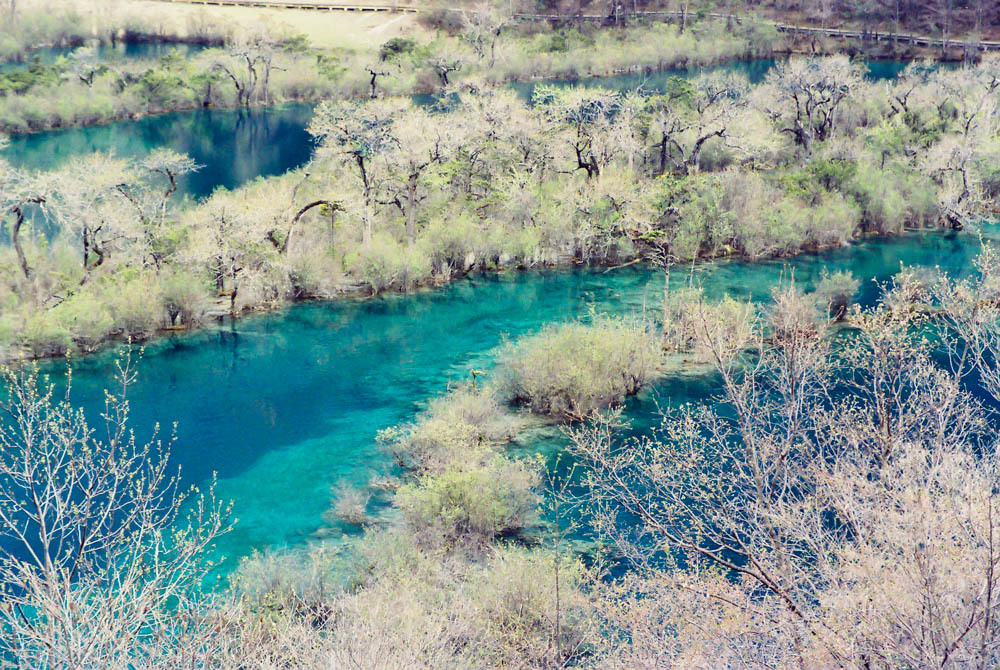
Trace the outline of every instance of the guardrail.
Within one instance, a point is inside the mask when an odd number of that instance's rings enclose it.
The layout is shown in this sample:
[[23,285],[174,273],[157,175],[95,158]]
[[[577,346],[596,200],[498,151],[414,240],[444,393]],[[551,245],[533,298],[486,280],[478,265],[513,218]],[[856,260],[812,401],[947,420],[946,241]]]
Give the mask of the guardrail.
[[165,2],[184,4],[219,6],[231,6],[278,9],[290,9],[322,11],[378,12],[416,13],[422,11],[420,7],[401,5],[347,4],[334,4],[319,2],[302,1],[258,0],[159,0]]

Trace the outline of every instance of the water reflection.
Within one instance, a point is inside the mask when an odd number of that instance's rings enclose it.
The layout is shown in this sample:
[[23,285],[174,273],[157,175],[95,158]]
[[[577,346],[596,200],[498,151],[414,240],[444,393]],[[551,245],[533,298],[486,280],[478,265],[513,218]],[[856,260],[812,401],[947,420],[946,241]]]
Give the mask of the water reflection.
[[[199,110],[166,114],[96,126],[56,130],[13,137],[5,155],[14,166],[37,170],[54,169],[72,156],[95,151],[111,151],[120,156],[143,156],[160,146],[188,154],[205,167],[197,173],[186,177],[181,184],[182,192],[192,198],[201,198],[220,186],[232,189],[260,176],[277,175],[305,164],[312,155],[313,143],[306,129],[314,108],[312,103],[296,103],[273,108],[246,110]],[[744,72],[752,81],[759,82],[774,65],[775,60],[755,60],[698,68],[680,68],[651,73],[631,73],[602,78],[549,81],[558,85],[598,86],[622,90],[641,88],[647,91],[662,90],[671,77],[689,77],[699,73],[715,71]],[[870,78],[879,80],[893,78],[905,67],[906,61],[874,61],[869,64]],[[539,82],[519,82],[511,86],[527,100]],[[435,95],[413,96],[417,104],[437,104]]]

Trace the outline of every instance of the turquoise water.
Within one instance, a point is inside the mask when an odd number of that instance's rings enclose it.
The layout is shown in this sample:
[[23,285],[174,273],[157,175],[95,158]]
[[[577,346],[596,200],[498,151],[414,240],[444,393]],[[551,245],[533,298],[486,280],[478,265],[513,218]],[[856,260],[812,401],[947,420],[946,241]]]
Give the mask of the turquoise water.
[[33,170],[55,169],[71,157],[101,151],[111,151],[122,157],[145,156],[155,148],[166,147],[189,155],[203,167],[197,172],[183,177],[180,184],[181,192],[192,198],[204,197],[218,187],[234,188],[256,178],[281,174],[308,161],[313,149],[312,139],[305,129],[312,116],[313,104],[289,104],[281,107],[231,110],[209,109],[172,113],[100,125],[12,136],[4,155],[15,166]]
[[[218,552],[234,560],[256,549],[299,544],[323,535],[351,530],[323,523],[332,485],[342,479],[359,483],[388,465],[373,442],[377,430],[412,419],[429,397],[442,393],[450,382],[466,379],[470,368],[490,367],[493,350],[506,339],[535,331],[547,323],[586,316],[594,309],[613,314],[657,312],[662,278],[652,271],[628,268],[607,272],[586,270],[481,276],[436,291],[404,296],[390,295],[367,301],[307,304],[188,335],[158,341],[148,349],[132,394],[133,424],[141,438],[155,424],[179,426],[173,457],[187,483],[203,484],[217,471],[220,496],[233,499],[240,523],[219,543]],[[313,146],[305,129],[313,108],[304,104],[264,110],[200,110],[98,126],[15,137],[8,155],[14,164],[47,170],[78,154],[104,149],[132,157],[164,145],[191,155],[206,167],[183,185],[188,196],[201,197],[220,185],[231,189],[258,176],[278,174],[307,162]],[[950,271],[967,271],[977,243],[972,235],[921,234],[890,241],[876,241],[783,262],[714,264],[697,268],[695,275],[711,297],[729,294],[763,300],[779,278],[792,274],[805,285],[816,281],[822,269],[849,269],[864,281],[861,298],[869,301],[878,292],[871,279],[886,280],[903,263],[921,265],[945,264]],[[639,427],[653,421],[655,401],[674,403],[704,397],[713,387],[703,375],[683,375],[669,379],[631,403],[630,412]],[[108,352],[74,362],[75,397],[96,417],[112,375],[114,353]],[[558,437],[521,446],[553,453],[562,447]],[[58,379],[64,372],[61,362],[44,366]],[[635,86],[601,79],[600,85]]]
[[[606,272],[586,270],[518,273],[475,277],[439,290],[360,301],[303,304],[278,313],[247,318],[219,328],[157,342],[147,350],[132,394],[133,424],[141,438],[156,421],[166,427],[177,421],[178,442],[172,456],[187,483],[202,483],[218,471],[220,495],[235,501],[238,528],[219,542],[219,553],[233,560],[256,549],[293,545],[350,529],[326,526],[322,517],[330,502],[330,486],[342,479],[358,483],[389,466],[374,444],[377,430],[411,420],[429,398],[445,391],[449,382],[467,379],[469,368],[490,367],[494,349],[506,339],[536,331],[546,323],[587,316],[592,310],[614,314],[656,313],[663,280],[657,273],[637,267]],[[978,243],[975,235],[929,233],[877,241],[785,261],[704,265],[694,272],[709,296],[733,295],[765,300],[772,286],[791,275],[804,285],[814,284],[823,269],[849,269],[864,281],[859,297],[870,302],[878,292],[873,280],[886,281],[902,264],[939,265],[952,272],[967,272]],[[630,411],[640,427],[654,421],[656,402],[671,404],[705,397],[712,389],[711,380],[699,374],[672,377],[633,401]],[[74,397],[96,416],[112,371],[113,355],[109,351],[74,363]],[[561,447],[560,438],[549,436],[540,442],[521,446],[553,454]],[[63,374],[63,363],[45,364],[57,379]]]
[[[15,166],[38,170],[55,168],[72,156],[99,151],[111,151],[123,157],[143,156],[159,146],[190,154],[203,168],[197,173],[184,178],[180,191],[193,198],[203,197],[219,186],[234,188],[257,177],[280,174],[305,164],[312,155],[313,143],[305,128],[312,115],[313,105],[302,103],[267,109],[245,110],[201,110],[173,113],[95,126],[73,128],[13,136],[4,156]],[[711,70],[743,71],[754,80],[759,80],[774,64],[773,59],[725,64],[706,68],[686,68],[647,74],[625,74],[612,77],[553,81],[562,85],[589,85],[628,90],[639,88],[649,91],[661,89],[669,77],[685,77]],[[907,63],[900,61],[876,61],[871,64],[872,78],[893,78]],[[527,99],[538,82],[512,84]],[[427,103],[433,100],[433,96],[415,96],[416,101]]]
[[[166,42],[127,42],[114,45],[102,44],[96,46],[96,55],[99,59],[107,61],[121,61],[155,59],[168,54],[175,50],[182,56],[194,55],[208,47],[202,45]],[[21,67],[36,59],[41,63],[47,65],[54,64],[59,58],[68,56],[79,47],[52,47],[33,50],[25,60],[0,62],[0,72]]]
[[[731,62],[708,66],[678,68],[649,72],[624,73],[607,77],[593,77],[573,79],[554,79],[543,82],[517,82],[510,85],[526,99],[530,99],[535,87],[542,83],[563,86],[576,86],[599,87],[620,90],[634,90],[638,89],[649,92],[661,92],[665,90],[668,80],[675,77],[689,78],[702,74],[716,72],[744,74],[754,84],[762,83],[767,73],[777,64],[774,59],[755,60]],[[908,65],[908,61],[896,60],[875,60],[867,62],[868,72],[868,79],[875,81],[894,79]]]

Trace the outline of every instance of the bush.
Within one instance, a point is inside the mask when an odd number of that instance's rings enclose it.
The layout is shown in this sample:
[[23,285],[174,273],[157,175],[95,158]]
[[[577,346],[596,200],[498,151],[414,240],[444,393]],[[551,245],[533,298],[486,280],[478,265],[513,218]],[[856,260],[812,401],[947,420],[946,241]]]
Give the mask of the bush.
[[431,268],[429,260],[419,248],[403,245],[386,235],[374,235],[370,247],[359,252],[356,269],[362,280],[370,286],[373,293],[377,294],[391,288],[405,289],[429,277]]
[[367,506],[371,496],[369,492],[353,486],[345,481],[340,481],[333,490],[334,497],[333,514],[336,519],[351,525],[362,525],[368,521]]
[[441,473],[450,468],[475,461],[490,453],[490,448],[509,441],[516,431],[518,422],[503,409],[491,389],[476,390],[470,387],[462,387],[434,400],[416,423],[402,429],[388,429],[379,433],[379,441],[390,451],[401,466],[421,472]]
[[[475,628],[484,632],[484,644],[479,649],[484,667],[549,667],[554,657],[560,667],[579,651],[587,632],[593,623],[593,609],[585,592],[586,572],[578,560],[561,556],[549,550],[503,547],[497,549],[479,570],[470,576],[466,592],[475,610]],[[558,592],[556,585],[557,570],[559,578]]]
[[199,322],[210,303],[209,297],[210,293],[208,282],[197,272],[186,272],[181,270],[165,273],[162,277],[160,285],[162,308],[166,316],[166,322],[168,326],[182,325],[189,326]]
[[140,275],[134,278],[120,277],[117,281],[109,279],[103,287],[102,299],[106,301],[113,319],[113,330],[121,334],[142,338],[154,330],[162,321],[162,307],[163,301],[159,291],[160,287],[151,276]]
[[600,317],[591,324],[570,323],[548,327],[536,335],[525,338],[507,349],[501,357],[506,389],[511,399],[526,406],[535,412],[572,420],[581,420],[597,409],[618,404],[650,382],[659,372],[662,354],[658,337],[646,324],[636,321]]
[[401,510],[407,527],[422,543],[435,546],[486,542],[498,536],[518,531],[535,522],[540,499],[538,492],[541,483],[537,463],[495,456],[482,465],[464,469],[457,467],[438,474],[423,476],[418,483],[406,484],[397,491],[395,504]]
[[859,204],[862,219],[868,229],[883,234],[901,232],[906,226],[919,227],[936,222],[939,217],[937,194],[938,189],[931,180],[914,172],[894,169],[880,169],[874,165],[861,163],[857,175],[850,183],[847,189]]
[[399,56],[406,54],[412,53],[417,46],[417,42],[413,38],[399,37],[395,37],[382,44],[379,51],[379,61],[393,60]]
[[460,274],[469,270],[476,263],[476,252],[483,235],[483,231],[472,218],[466,215],[461,215],[447,220],[441,219],[433,221],[425,228],[421,236],[424,247],[434,269],[439,274],[448,277],[455,272]]
[[106,305],[99,299],[87,292],[81,292],[69,297],[50,311],[59,327],[72,334],[74,341],[84,349],[89,349],[104,341],[114,326],[114,320]]
[[848,271],[839,271],[831,274],[824,269],[819,283],[816,288],[815,295],[821,307],[827,311],[830,317],[837,321],[843,320],[861,283]]

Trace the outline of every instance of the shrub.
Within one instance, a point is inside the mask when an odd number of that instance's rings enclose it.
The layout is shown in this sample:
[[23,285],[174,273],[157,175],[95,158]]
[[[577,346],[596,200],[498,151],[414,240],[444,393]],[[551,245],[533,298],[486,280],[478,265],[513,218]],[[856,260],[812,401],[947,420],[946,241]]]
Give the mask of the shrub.
[[686,286],[679,289],[671,290],[664,310],[663,323],[664,346],[677,351],[687,351],[697,342],[697,319],[698,307],[703,301],[704,296],[701,289],[690,286]]
[[401,510],[407,527],[423,543],[433,546],[440,544],[449,545],[486,542],[498,536],[518,531],[535,522],[539,500],[540,477],[536,463],[495,456],[482,465],[464,469],[458,467],[436,474],[422,477],[418,483],[405,484],[397,493],[395,504]]
[[522,339],[503,353],[501,359],[507,392],[513,401],[523,404],[535,412],[576,420],[582,419],[597,409],[620,403],[652,380],[658,372],[662,356],[658,339],[645,322],[621,319],[598,318],[591,324],[575,322],[547,327],[536,335]]
[[[51,310],[51,315],[59,325],[53,330],[57,333],[61,330],[72,334],[74,341],[85,349],[91,348],[103,341],[111,331],[114,325],[114,320],[106,305],[96,297],[87,292],[80,292],[67,298],[57,306]],[[59,341],[54,337],[54,341]]]
[[414,39],[405,37],[395,37],[382,44],[379,51],[379,60],[382,61],[392,60],[403,54],[412,53],[417,46],[417,42]]
[[826,310],[831,318],[838,321],[842,320],[846,314],[861,283],[848,271],[838,271],[831,274],[824,269],[820,281],[815,290],[815,296],[822,308]]
[[115,281],[109,280],[103,288],[102,299],[106,301],[113,319],[113,330],[129,336],[143,337],[155,329],[162,320],[162,307],[163,301],[159,291],[160,287],[151,277],[141,275],[131,279],[123,277]]
[[370,247],[359,252],[357,263],[357,271],[363,281],[369,285],[373,293],[378,294],[390,288],[407,289],[413,284],[425,279],[430,275],[430,261],[419,248],[403,245],[386,235],[379,234],[373,237]]
[[476,261],[477,252],[483,233],[479,225],[468,215],[461,215],[447,220],[439,219],[428,224],[421,236],[423,245],[435,271],[448,277],[455,271],[462,273],[470,269]]
[[861,217],[868,229],[882,234],[901,232],[905,226],[919,227],[936,222],[938,218],[937,188],[928,178],[913,172],[894,169],[882,169],[870,164],[861,164],[858,168],[858,174],[849,184],[848,190],[858,203],[861,210]]
[[484,644],[479,647],[483,665],[491,667],[549,667],[554,657],[560,667],[577,653],[593,623],[593,609],[584,590],[587,578],[584,568],[578,560],[560,556],[551,550],[500,547],[469,577],[466,592],[474,609],[475,628],[483,633]]
[[368,521],[367,506],[371,496],[369,492],[353,486],[349,483],[342,480],[333,489],[334,498],[333,515],[342,522],[352,525],[362,525]]
[[510,440],[516,431],[518,421],[506,412],[490,389],[477,390],[470,387],[462,387],[434,400],[415,424],[401,429],[389,429],[379,434],[379,441],[390,451],[401,466],[423,472],[440,473],[449,468],[480,459],[489,452],[489,448]]
[[210,293],[207,281],[197,272],[186,272],[182,270],[164,273],[160,285],[162,308],[166,315],[166,322],[168,326],[181,325],[191,325],[196,323],[200,320],[210,304],[209,297]]

